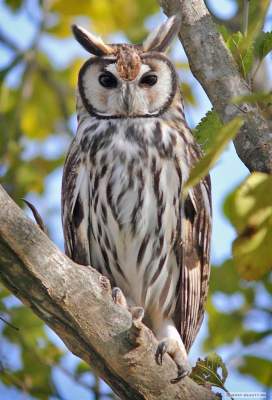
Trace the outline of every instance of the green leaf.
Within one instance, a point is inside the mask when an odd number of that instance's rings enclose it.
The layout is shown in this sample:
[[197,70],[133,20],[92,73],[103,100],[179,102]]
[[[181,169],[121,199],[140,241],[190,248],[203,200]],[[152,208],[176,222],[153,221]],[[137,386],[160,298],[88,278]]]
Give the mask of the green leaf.
[[214,386],[222,389],[228,393],[228,391],[225,387],[224,384],[226,380],[228,374],[227,369],[222,359],[219,355],[215,353],[211,353],[203,360],[199,358],[195,366],[192,370],[190,377],[197,383],[201,385],[205,385]]
[[36,157],[32,159],[27,162],[23,162],[17,167],[16,176],[16,182],[17,184],[26,188],[30,191],[38,193],[42,193],[44,189],[44,178],[53,171],[57,168],[63,165],[64,161],[64,155],[56,159],[52,159],[48,160],[41,157]]
[[242,333],[240,340],[246,346],[257,343],[266,338],[272,334],[272,329],[268,329],[268,330],[261,331],[259,332],[252,330],[248,330]]
[[252,93],[247,95],[241,96],[236,97],[232,99],[232,103],[235,104],[252,103],[261,102],[268,103],[272,102],[272,94],[271,92],[267,93],[261,92],[255,92],[257,93]]
[[196,99],[192,90],[192,89],[191,85],[185,82],[182,82],[181,85],[181,89],[182,95],[185,101],[186,102],[191,105],[195,106],[197,104]]
[[30,346],[36,347],[38,338],[46,338],[44,330],[44,323],[39,319],[35,316],[31,310],[22,305],[22,306],[10,309],[9,314],[11,318],[10,323],[18,328],[19,328],[19,333],[10,326],[6,325],[3,330],[4,336],[14,343],[20,343],[22,339],[23,334],[25,338],[25,345]]
[[225,25],[220,25],[222,24],[218,25],[217,24],[217,28],[219,32],[222,36],[225,42],[230,38],[231,34],[231,33]]
[[210,293],[223,292],[223,293],[231,295],[235,293],[240,291],[239,276],[235,267],[232,259],[228,259],[221,266],[217,266],[212,268],[210,283]]
[[0,299],[1,301],[7,297],[11,296],[10,292],[1,284],[0,285]]
[[249,32],[252,36],[255,32],[255,36],[263,26],[266,15],[271,2],[270,0],[250,0],[249,17]]
[[5,0],[5,2],[13,11],[17,11],[22,5],[24,2],[24,0]]
[[213,110],[208,112],[207,113],[204,118],[203,117],[197,126],[194,130],[194,135],[197,141],[200,145],[202,149],[206,152],[211,148],[218,133],[218,132],[222,127],[223,126],[218,114],[216,111]]
[[243,292],[245,303],[245,311],[247,311],[253,308],[255,303],[256,293],[256,289],[252,287],[243,287]]
[[255,43],[254,48],[255,55],[261,60],[266,57],[267,54],[272,51],[272,32],[261,32],[261,33],[258,37]]
[[224,313],[217,310],[213,303],[211,299],[208,300],[206,307],[208,314],[208,320],[209,336],[204,340],[203,347],[205,351],[209,351],[214,349],[220,346],[232,343],[238,338],[239,338],[243,331],[243,323],[244,315],[241,310],[235,310],[230,313]]
[[255,172],[248,177],[225,201],[224,210],[226,215],[237,230],[238,236],[233,245],[233,253],[234,261],[239,273],[243,278],[248,280],[259,279],[271,270],[272,264],[272,205],[271,201],[272,195],[272,176],[262,173]]
[[197,184],[201,179],[205,177],[216,162],[228,143],[238,132],[243,123],[242,118],[236,117],[220,129],[215,137],[213,145],[207,152],[205,156],[198,162],[192,170],[190,174],[189,178],[185,185],[184,190],[185,194],[189,189],[189,188]]
[[1,379],[7,385],[14,386],[21,390],[24,388],[29,395],[33,395],[36,399],[46,400],[54,394],[54,386],[51,375],[52,369],[60,360],[62,356],[62,351],[49,341],[44,329],[44,324],[40,319],[35,316],[31,310],[22,305],[22,306],[10,308],[9,313],[13,324],[17,323],[20,331],[15,331],[10,326],[6,326],[3,331],[3,335],[12,343],[16,343],[20,351],[21,366],[15,371],[4,370]]
[[[34,72],[28,77],[28,85],[29,89],[28,96],[25,100],[22,105],[21,120],[20,120],[22,132],[30,139],[44,139],[57,130],[64,118],[68,118],[72,109],[70,105],[72,98],[72,89],[68,85],[68,71],[53,71],[49,65],[41,69]],[[41,55],[41,63],[45,64],[46,62]]]
[[85,373],[90,373],[90,367],[85,363],[86,362],[80,361],[77,366],[75,371],[76,375],[81,375]]
[[187,61],[183,61],[177,60],[179,61],[175,61],[174,64],[176,69],[179,70],[177,69],[188,71],[190,71],[189,63]]
[[272,273],[270,274],[268,274],[263,281],[264,286],[267,292],[272,294]]
[[241,32],[234,32],[228,39],[226,43],[232,54],[239,68],[240,72],[244,78],[247,78],[248,74],[251,70],[253,64],[254,58],[254,49],[252,41],[249,40],[249,37],[245,37]]
[[38,395],[38,398],[45,399],[52,395],[52,387],[50,387],[51,375],[51,365],[46,365],[43,360],[38,358],[38,351],[35,355],[35,349],[23,348],[22,356],[23,366],[23,370],[19,371],[18,372],[22,378],[28,382],[28,389],[30,393]]
[[246,374],[252,376],[260,383],[268,387],[272,387],[272,364],[271,360],[266,359],[253,356],[244,356],[243,359],[243,365],[239,367],[238,368],[241,373]]

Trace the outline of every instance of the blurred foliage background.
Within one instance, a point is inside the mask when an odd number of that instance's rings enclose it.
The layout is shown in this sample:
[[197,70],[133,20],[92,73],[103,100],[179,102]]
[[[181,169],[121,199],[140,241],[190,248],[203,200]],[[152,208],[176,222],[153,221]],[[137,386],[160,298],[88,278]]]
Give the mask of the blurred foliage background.
[[[65,153],[76,128],[75,107],[75,89],[79,67],[88,56],[71,38],[70,24],[79,23],[106,38],[108,42],[129,41],[140,44],[149,29],[154,28],[163,18],[156,0],[88,0],[84,1],[64,0],[2,0],[0,4],[0,177],[1,183],[16,202],[24,208],[22,198],[26,198],[35,204],[42,213],[54,241],[63,248],[60,220],[60,182]],[[259,390],[271,395],[272,379],[271,351],[272,315],[271,303],[272,283],[272,191],[271,177],[257,173],[248,178],[244,168],[240,162],[239,167],[247,180],[230,194],[224,204],[225,217],[236,227],[237,237],[233,246],[233,256],[224,249],[224,236],[228,240],[228,222],[224,220],[220,233],[217,228],[213,243],[217,246],[211,280],[210,292],[207,307],[207,318],[192,355],[193,360],[214,351],[221,355],[229,371],[226,387],[231,391]],[[106,385],[91,374],[87,366],[69,353],[55,334],[51,331],[1,285],[0,288],[0,400],[17,399],[110,399],[112,395]],[[271,83],[272,11],[267,0],[250,0],[248,36],[241,35],[244,2],[239,0],[206,1],[242,73],[257,94],[251,101],[257,102],[266,117],[271,118],[271,93],[267,91]],[[190,73],[186,57],[181,47],[177,42],[171,54],[182,80],[182,86],[189,123],[193,129],[211,106]],[[195,129],[196,136],[206,151],[212,147],[216,133],[222,123],[212,110]],[[228,182],[228,174],[237,173],[226,169],[224,179]],[[214,195],[220,190],[220,185],[214,186]],[[228,255],[224,261],[222,254]],[[235,157],[232,151],[232,164]]]

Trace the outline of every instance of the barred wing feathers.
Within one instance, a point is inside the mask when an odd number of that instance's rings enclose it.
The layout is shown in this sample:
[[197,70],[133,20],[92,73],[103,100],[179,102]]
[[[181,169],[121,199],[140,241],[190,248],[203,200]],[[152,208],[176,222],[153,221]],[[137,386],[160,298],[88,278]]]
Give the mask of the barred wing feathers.
[[68,256],[76,262],[83,265],[90,265],[90,257],[89,240],[88,236],[90,224],[89,223],[89,206],[84,206],[84,202],[89,200],[88,179],[88,175],[84,163],[82,162],[80,148],[80,147],[76,137],[72,143],[68,152],[64,167],[62,182],[62,220],[64,236],[65,252]]
[[204,306],[207,295],[210,271],[210,248],[211,226],[211,190],[210,177],[208,176],[191,190],[187,198],[184,203],[184,213],[182,221],[182,242],[179,248],[182,253],[180,258],[181,262],[181,270],[179,290],[179,299],[176,307],[174,316],[177,328],[180,333],[187,351],[189,350],[193,343],[202,323],[204,315]]

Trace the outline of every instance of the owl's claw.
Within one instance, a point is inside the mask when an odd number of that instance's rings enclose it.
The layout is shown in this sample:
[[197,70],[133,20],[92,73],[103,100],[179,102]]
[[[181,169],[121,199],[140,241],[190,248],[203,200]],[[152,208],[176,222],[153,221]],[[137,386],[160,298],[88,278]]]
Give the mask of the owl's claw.
[[159,342],[155,355],[155,359],[158,365],[162,365],[163,357],[165,353],[168,353],[177,365],[178,372],[177,377],[169,381],[173,384],[178,382],[186,376],[190,374],[191,370],[191,367],[188,361],[187,354],[185,358],[184,353],[177,342],[173,339],[169,338],[165,338]]
[[132,316],[133,321],[137,322],[141,322],[144,317],[144,310],[142,307],[134,306],[128,306],[126,298],[120,288],[116,287],[112,289],[112,296],[114,303],[119,305],[129,310]]
[[161,341],[158,346],[155,355],[155,359],[158,365],[162,365],[162,363],[163,357],[167,350],[167,347],[165,341]]
[[135,306],[136,307],[133,307],[129,308],[130,312],[131,312],[133,321],[137,322],[141,322],[144,317],[144,308]]
[[178,372],[177,377],[170,380],[171,383],[174,384],[178,382],[188,375],[190,374],[191,370],[192,369],[188,370],[184,370],[182,366],[182,368],[178,365],[177,364]]
[[112,296],[114,303],[124,307],[127,308],[128,308],[127,302],[125,297],[123,293],[120,288],[116,287],[112,289]]

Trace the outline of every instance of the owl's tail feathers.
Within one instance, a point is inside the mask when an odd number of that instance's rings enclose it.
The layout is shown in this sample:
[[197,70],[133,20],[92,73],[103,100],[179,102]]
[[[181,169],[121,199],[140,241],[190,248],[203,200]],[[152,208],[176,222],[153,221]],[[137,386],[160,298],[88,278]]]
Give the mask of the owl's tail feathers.
[[47,228],[35,206],[27,200],[26,199],[22,199],[24,202],[30,209],[31,210],[35,220],[38,225],[43,232],[48,236],[49,236],[49,233]]

